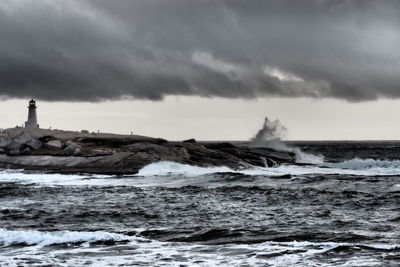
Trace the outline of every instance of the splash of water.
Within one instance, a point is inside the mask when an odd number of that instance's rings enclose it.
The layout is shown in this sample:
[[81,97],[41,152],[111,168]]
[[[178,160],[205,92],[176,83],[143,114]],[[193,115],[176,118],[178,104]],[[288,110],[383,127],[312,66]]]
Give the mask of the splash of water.
[[251,138],[252,142],[256,144],[261,143],[261,144],[266,142],[267,141],[272,141],[272,142],[281,140],[281,137],[285,135],[287,131],[287,128],[282,125],[278,119],[271,121],[266,116],[262,127],[252,139]]
[[262,127],[252,139],[251,137],[251,146],[256,147],[265,147],[280,151],[287,151],[295,153],[296,157],[296,162],[303,163],[320,164],[324,162],[324,157],[321,155],[316,155],[310,154],[303,152],[300,148],[296,148],[290,147],[286,144],[282,142],[282,138],[287,134],[287,128],[280,123],[279,119],[271,121],[266,116]]

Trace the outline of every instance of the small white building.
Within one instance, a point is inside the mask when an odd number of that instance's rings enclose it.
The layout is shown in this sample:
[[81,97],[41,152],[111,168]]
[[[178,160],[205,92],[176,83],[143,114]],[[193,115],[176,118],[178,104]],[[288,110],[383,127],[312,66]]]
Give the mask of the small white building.
[[33,100],[29,101],[28,112],[28,119],[25,123],[25,128],[39,128],[39,126],[37,118],[36,110],[37,108],[35,100],[31,99]]

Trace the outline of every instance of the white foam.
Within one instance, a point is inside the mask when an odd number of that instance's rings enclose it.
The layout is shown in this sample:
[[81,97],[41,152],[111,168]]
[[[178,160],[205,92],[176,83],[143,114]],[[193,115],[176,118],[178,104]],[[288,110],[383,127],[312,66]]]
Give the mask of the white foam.
[[276,139],[266,140],[262,140],[254,141],[250,145],[250,147],[261,147],[270,148],[278,151],[282,151],[295,153],[295,159],[297,163],[302,163],[319,164],[324,162],[324,156],[322,155],[317,155],[311,154],[304,152],[299,148],[295,147],[290,147],[286,144],[282,142],[278,137],[278,139],[274,138]]
[[220,167],[201,167],[183,164],[178,163],[174,162],[162,161],[161,162],[149,164],[143,168],[138,172],[138,176],[145,176],[164,175],[173,174],[192,175],[196,176],[198,175],[202,175],[221,172],[233,172],[233,170],[227,167],[222,166]]
[[[316,165],[309,165],[305,166],[295,165],[281,165],[277,167],[257,167],[249,169],[239,170],[235,170],[225,167],[215,167],[209,168],[199,167],[177,163],[171,162],[159,162],[148,165],[139,171],[139,176],[160,176],[172,174],[183,174],[193,176],[215,173],[225,173],[229,172],[234,173],[240,173],[248,175],[259,175],[272,176],[295,175],[320,174],[333,174],[356,175],[364,176],[379,175],[400,175],[400,167],[398,168],[386,163],[386,165],[381,162],[375,167],[360,169],[340,168],[340,163],[337,164],[337,168],[333,162],[332,167],[326,166],[330,163],[321,163],[320,166]],[[379,167],[380,163],[382,167]],[[390,166],[388,167],[383,167],[384,166]]]
[[370,176],[400,175],[400,169],[386,168],[374,168],[367,170],[358,170],[335,168],[326,168],[322,166],[307,166],[287,165],[283,165],[275,168],[259,168],[243,171],[244,174],[255,175],[278,176],[287,175],[291,175],[295,176],[297,175],[320,174],[326,174],[331,175],[338,174],[347,175]]
[[[276,266],[292,266],[296,265],[307,266],[315,264],[314,256],[341,246],[346,246],[358,248],[367,246],[373,248],[387,250],[399,249],[400,245],[392,244],[372,244],[350,243],[320,242],[309,242],[305,241],[299,242],[266,242],[259,244],[239,244],[213,245],[213,246],[174,242],[163,242],[147,240],[143,242],[131,242],[127,244],[103,247],[82,245],[71,248],[42,249],[42,245],[82,241],[91,242],[103,240],[127,240],[132,237],[110,233],[98,232],[91,233],[85,232],[73,232],[77,236],[68,236],[71,232],[58,232],[62,238],[52,236],[45,232],[34,232],[33,237],[31,231],[27,231],[25,236],[21,238],[21,233],[17,233],[17,239],[21,243],[28,240],[37,246],[18,248],[12,248],[11,254],[2,253],[2,261],[12,266],[20,266],[32,259],[40,265],[75,266],[111,266],[120,265],[131,266],[139,264],[153,266],[177,266],[181,265],[196,266],[263,266],[267,265]],[[357,266],[367,262],[375,261],[375,256],[359,258],[357,254],[345,260],[346,264],[350,262]],[[335,261],[325,263],[319,262],[319,266],[335,266]],[[15,231],[7,231],[14,235]]]
[[341,246],[358,247],[362,246],[371,248],[376,249],[387,250],[391,250],[400,249],[400,244],[388,244],[378,243],[368,244],[356,243],[324,242],[318,242],[300,241],[280,242],[269,241],[262,243],[265,245],[269,246],[273,246],[277,245],[291,247],[300,248],[313,247],[319,247],[324,248],[330,250]]
[[7,246],[21,244],[34,245],[45,246],[57,244],[70,243],[88,242],[105,241],[132,241],[137,240],[140,238],[123,235],[99,231],[95,232],[84,232],[62,231],[50,232],[28,231],[13,231],[2,229],[0,229],[0,244]]
[[333,163],[321,163],[318,165],[327,167],[338,168],[357,170],[364,170],[381,168],[384,169],[400,169],[400,161],[397,160],[393,161],[381,160],[369,159],[365,159],[353,158],[355,159],[344,161],[345,162]]
[[[89,175],[71,175],[55,174],[33,173],[26,173],[21,170],[0,170],[0,182],[13,182],[33,184],[81,186],[85,185],[106,186],[110,185],[119,186],[145,186],[172,185],[180,184],[178,175],[185,179],[184,184],[189,184],[196,185],[207,180],[196,179],[197,177],[215,173],[239,173],[254,176],[269,176],[274,177],[279,176],[290,175],[295,176],[317,174],[372,176],[400,175],[400,161],[391,161],[368,159],[354,159],[342,162],[336,163],[321,162],[321,158],[317,156],[314,158],[308,154],[300,154],[308,159],[305,161],[314,161],[314,165],[299,165],[285,164],[275,167],[256,167],[248,169],[238,170],[234,170],[224,166],[216,167],[201,167],[165,161],[150,164],[142,168],[137,175],[125,176]],[[144,179],[163,175],[164,179]]]
[[320,164],[324,163],[324,157],[321,155],[316,155],[303,152],[302,150],[298,148],[294,148],[292,151],[295,153],[295,158],[297,163],[305,163],[316,164]]
[[0,182],[8,182],[31,183],[35,183],[56,184],[60,184],[58,183],[67,184],[65,183],[72,184],[78,183],[83,179],[91,179],[108,178],[114,176],[98,175],[71,175],[57,174],[35,173],[27,173],[22,170],[0,170]]

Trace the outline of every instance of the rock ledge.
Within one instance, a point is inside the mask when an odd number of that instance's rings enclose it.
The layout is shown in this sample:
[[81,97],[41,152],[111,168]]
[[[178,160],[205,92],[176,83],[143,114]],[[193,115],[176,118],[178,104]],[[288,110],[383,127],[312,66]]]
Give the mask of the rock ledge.
[[78,132],[37,129],[14,128],[3,131],[0,135],[0,168],[21,168],[27,170],[38,170],[44,172],[69,173],[114,174],[135,174],[146,165],[161,161],[168,161],[204,167],[226,166],[236,170],[258,166],[275,166],[280,164],[296,162],[294,153],[277,151],[266,148],[254,148],[239,146],[229,143],[197,142],[193,139],[182,142],[169,142],[165,139],[131,135],[99,134],[78,133]]

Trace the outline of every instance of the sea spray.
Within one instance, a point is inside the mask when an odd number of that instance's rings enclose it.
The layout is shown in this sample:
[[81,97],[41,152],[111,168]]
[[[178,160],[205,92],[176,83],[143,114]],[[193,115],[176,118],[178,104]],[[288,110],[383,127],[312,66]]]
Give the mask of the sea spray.
[[262,127],[251,140],[250,146],[257,147],[265,147],[280,151],[287,151],[295,153],[296,157],[296,162],[300,163],[321,164],[324,162],[324,157],[321,155],[315,155],[303,152],[300,148],[294,147],[296,148],[290,147],[286,144],[282,142],[281,138],[287,134],[287,128],[280,123],[279,119],[271,121],[266,116]]
[[304,152],[299,148],[292,148],[288,147],[289,151],[291,151],[295,153],[296,158],[295,158],[297,163],[302,163],[319,164],[323,164],[324,162],[324,156],[322,155],[316,155]]
[[263,145],[276,146],[280,147],[282,145],[287,146],[281,142],[281,137],[285,135],[287,132],[287,128],[282,125],[278,119],[271,121],[266,116],[262,127],[251,140],[253,145],[257,146],[258,145]]

